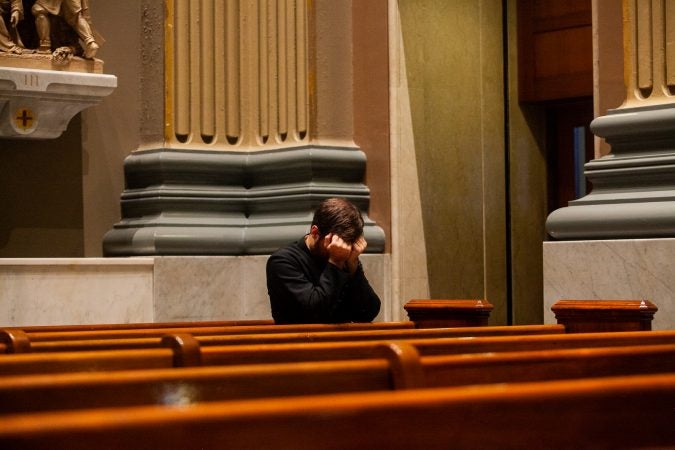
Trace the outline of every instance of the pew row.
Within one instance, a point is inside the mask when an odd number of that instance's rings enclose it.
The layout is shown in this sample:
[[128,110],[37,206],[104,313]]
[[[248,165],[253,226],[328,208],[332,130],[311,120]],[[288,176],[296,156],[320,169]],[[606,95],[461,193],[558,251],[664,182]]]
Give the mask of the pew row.
[[[399,327],[359,327],[365,324],[343,324],[341,325],[316,325],[297,332],[298,326],[274,326],[272,330],[267,327],[262,334],[252,334],[247,331],[240,333],[220,334],[202,329],[167,329],[157,333],[152,333],[154,337],[127,337],[95,339],[62,340],[48,341],[40,340],[34,341],[25,333],[19,330],[0,330],[0,339],[5,353],[63,352],[67,351],[153,348],[161,346],[163,336],[170,334],[188,334],[195,337],[202,346],[217,345],[240,345],[262,343],[305,342],[325,342],[385,339],[404,339],[412,337],[427,337],[431,338],[446,337],[531,334],[558,334],[566,332],[563,325],[537,325],[448,328],[420,329],[405,326]],[[318,328],[324,331],[311,331]],[[408,324],[406,322],[392,324]]]
[[149,322],[97,324],[44,325],[24,326],[19,326],[7,327],[13,329],[19,329],[27,333],[78,331],[124,330],[156,328],[179,328],[202,327],[218,327],[241,326],[257,326],[264,325],[269,326],[274,325],[274,321],[270,319],[244,319],[240,320],[208,321],[183,321],[161,322]]
[[22,333],[32,342],[84,340],[122,339],[129,338],[160,337],[166,334],[177,333],[185,333],[197,336],[214,335],[274,334],[298,332],[353,331],[358,331],[410,329],[414,329],[414,323],[406,321],[398,322],[351,323],[335,324],[309,324],[287,325],[241,325],[219,326],[205,326],[201,325],[148,328],[116,329],[69,331],[44,331],[33,332],[20,329],[4,329],[5,332]]
[[316,361],[312,362],[152,369],[110,372],[27,375],[0,378],[0,414],[29,411],[148,404],[172,404],[177,406],[207,401],[265,397],[297,396],[330,393],[456,386],[474,384],[486,384],[675,372],[675,344],[522,351],[494,352],[420,356],[414,346],[404,342],[379,344],[368,359]]
[[[174,322],[152,323],[11,327],[0,330],[0,353],[17,353],[31,351],[66,351],[68,346],[72,349],[139,348],[159,345],[161,335],[175,333],[185,333],[199,336],[227,334],[253,334],[301,331],[358,330],[460,327],[486,326],[492,305],[483,300],[411,300],[405,307],[412,320],[408,322],[387,322],[356,324],[325,324],[275,325],[269,320],[216,321],[202,322]],[[647,300],[620,300],[604,301],[582,300],[561,300],[552,307],[560,324],[564,326],[567,333],[586,332],[649,330],[657,307]],[[54,344],[54,341],[70,341],[69,345]],[[154,339],[142,340],[153,335]],[[89,343],[79,342],[85,340],[93,341]],[[116,339],[115,343],[107,341]]]
[[[0,356],[0,376],[38,373],[85,372],[150,368],[184,367],[206,365],[258,364],[277,362],[298,362],[371,358],[373,350],[387,340],[381,339],[357,341],[239,345],[231,346],[200,346],[198,341],[190,336],[165,336],[164,348],[152,349],[21,354]],[[497,336],[449,337],[432,338],[411,336],[407,339],[398,339],[415,347],[421,355],[458,354],[466,353],[566,349],[598,347],[675,344],[675,330],[668,331],[591,333],[570,335],[560,334]]]
[[549,448],[595,449],[602,448],[672,448],[675,444],[675,373],[621,377],[409,390],[397,392],[380,392],[206,403],[182,407],[150,406],[4,415],[0,429],[0,448],[43,449],[68,448],[73,450],[99,448],[143,449],[148,448],[181,449],[217,448],[324,449],[353,449],[376,448],[399,449],[422,448],[428,449]]

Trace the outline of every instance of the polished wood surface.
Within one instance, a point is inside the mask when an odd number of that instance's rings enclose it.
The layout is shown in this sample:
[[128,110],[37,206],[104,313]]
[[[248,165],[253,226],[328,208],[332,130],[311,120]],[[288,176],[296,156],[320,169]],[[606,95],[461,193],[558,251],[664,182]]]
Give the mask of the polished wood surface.
[[[651,332],[625,332],[533,335],[442,337],[417,337],[413,334],[397,340],[413,345],[421,355],[452,354],[503,351],[512,351],[640,345],[654,345],[675,343],[675,331],[655,331]],[[165,349],[142,349],[119,351],[82,351],[7,355],[0,357],[0,375],[39,373],[58,373],[62,372],[120,370],[159,367],[175,367],[178,362],[195,360],[175,355],[183,350],[173,343]],[[387,340],[382,339],[340,342],[313,342],[237,345],[199,346],[199,365],[221,365],[361,359],[370,357],[376,347]],[[188,347],[187,354],[194,354],[195,350]],[[184,362],[178,366],[190,365]]]
[[554,448],[594,449],[603,448],[672,448],[675,444],[674,412],[675,396],[675,373],[626,377],[470,386],[466,387],[332,395],[206,403],[185,407],[151,406],[13,415],[3,417],[0,433],[0,448],[40,449],[68,448],[73,450],[99,448],[145,449],[150,448],[177,449],[219,448],[322,449],[367,449],[376,448],[399,449]]
[[136,329],[159,328],[176,328],[213,327],[238,326],[245,325],[249,326],[268,325],[274,325],[274,320],[262,320],[252,319],[250,320],[203,321],[185,321],[163,322],[114,323],[109,324],[61,325],[18,326],[10,328],[15,328],[20,329],[28,333],[52,332],[61,331],[86,331],[109,330]]
[[182,326],[182,325],[159,327],[152,327],[146,328],[140,327],[116,329],[87,330],[49,331],[45,330],[35,331],[27,331],[21,328],[10,328],[6,331],[23,331],[31,342],[79,340],[94,339],[138,338],[147,337],[160,337],[166,334],[175,333],[187,333],[197,336],[205,335],[224,334],[232,335],[301,332],[344,331],[369,330],[408,329],[414,328],[413,322],[404,321],[400,322],[348,323],[340,324],[310,324],[288,325],[240,325],[218,326],[207,326],[203,324]]
[[[197,328],[166,327],[163,334],[144,330],[139,337],[113,333],[108,339],[96,334],[105,330],[52,330],[34,334],[16,329],[3,334],[2,346],[19,353],[0,355],[0,448],[322,448],[524,448],[544,445],[553,448],[667,448],[675,446],[675,431],[671,431],[675,412],[675,331],[652,331],[569,333],[570,325],[438,328],[287,330],[265,324],[266,332],[255,334],[239,333],[201,334]],[[67,340],[33,340],[33,336],[67,333]],[[582,310],[581,323],[591,303],[569,304],[570,310]],[[632,311],[634,307],[625,301],[614,304],[614,310]],[[88,338],[75,338],[80,331]],[[98,347],[110,350],[84,350]]]
[[644,331],[652,329],[652,320],[658,309],[650,300],[561,300],[555,303],[551,308],[554,313],[558,323],[564,325],[568,333],[600,331]]
[[[324,331],[312,331],[308,328],[304,333],[293,330],[287,332],[275,327],[276,333],[267,332],[262,334],[235,333],[209,334],[205,335],[199,334],[201,330],[177,329],[180,334],[192,334],[202,346],[221,345],[237,345],[294,342],[325,342],[394,339],[404,339],[414,337],[428,337],[432,338],[457,336],[535,334],[546,334],[565,333],[565,328],[561,325],[523,325],[525,326],[465,327],[434,329],[427,329],[371,327],[362,329],[346,328],[323,328]],[[27,346],[21,330],[0,330],[0,341],[4,338],[8,353],[24,353],[132,349],[153,348],[161,345],[162,336],[173,333],[174,329],[168,329],[154,337],[87,339],[77,340],[78,334],[70,335],[75,340],[29,341]],[[11,347],[13,341],[21,341],[21,346]]]
[[406,311],[410,320],[414,322],[417,328],[441,328],[457,326],[487,326],[489,317],[494,306],[485,300],[475,299],[414,299],[403,305]]
[[667,344],[526,351],[499,351],[421,356],[412,342],[378,343],[367,358],[359,360],[330,360],[305,362],[135,370],[114,372],[19,375],[0,377],[0,414],[23,411],[149,404],[189,404],[207,401],[248,398],[290,396],[357,391],[387,390],[549,380],[607,376],[675,372],[675,343]]

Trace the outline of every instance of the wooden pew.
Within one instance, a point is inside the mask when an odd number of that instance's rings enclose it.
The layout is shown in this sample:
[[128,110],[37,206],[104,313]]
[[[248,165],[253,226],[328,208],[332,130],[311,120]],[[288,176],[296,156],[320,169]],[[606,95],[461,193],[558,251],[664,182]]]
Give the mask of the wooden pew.
[[[438,329],[416,329],[404,327],[373,327],[359,330],[358,324],[346,324],[337,326],[314,327],[325,331],[312,331],[308,328],[301,332],[293,331],[298,328],[277,328],[281,327],[298,327],[296,326],[275,326],[273,331],[266,329],[263,334],[234,333],[226,334],[202,334],[203,329],[191,333],[203,346],[218,345],[238,345],[263,343],[302,342],[325,342],[385,339],[404,339],[412,337],[427,337],[431,338],[461,336],[511,335],[522,334],[555,334],[564,333],[565,329],[562,325],[536,325],[452,328]],[[0,342],[4,341],[7,353],[54,352],[89,350],[133,349],[159,347],[163,335],[174,333],[184,334],[181,329],[167,329],[153,337],[112,338],[72,340],[34,341],[26,334],[17,330],[0,330]]]
[[558,324],[563,324],[569,333],[604,331],[642,331],[651,330],[653,317],[658,309],[650,300],[638,299],[636,300],[559,300],[551,308],[555,315]]
[[[452,338],[418,338],[399,340],[413,345],[422,356],[450,354],[515,351],[530,351],[552,349],[570,349],[577,348],[646,345],[675,344],[675,330],[665,331],[557,334],[502,336],[484,336]],[[261,363],[335,360],[368,358],[383,341],[356,341],[354,342],[332,342],[242,345],[232,346],[202,346],[201,351],[201,360],[203,365],[254,364]]]
[[187,404],[208,401],[248,398],[289,396],[344,392],[456,386],[462,385],[517,382],[623,375],[675,372],[675,344],[506,352],[496,352],[450,355],[420,356],[413,346],[406,343],[380,344],[369,359],[355,360],[200,367],[112,372],[54,374],[0,378],[0,412],[5,414],[24,411],[146,404]]
[[[200,346],[199,341],[188,336],[166,336],[163,349],[148,349],[119,352],[103,351],[94,351],[9,355],[0,358],[0,375],[48,372],[52,373],[77,371],[122,370],[147,367],[165,367],[193,365],[214,365],[312,361],[367,358],[371,356],[374,348],[386,339],[377,339],[368,341],[259,344],[226,346]],[[573,348],[664,344],[675,343],[675,330],[669,331],[595,333],[566,335],[562,334],[499,336],[481,336],[453,338],[430,338],[411,335],[406,339],[398,338],[411,344],[423,355],[472,353],[492,351],[516,351]]]
[[[0,358],[0,375],[47,372],[51,373],[75,371],[119,370],[147,367],[166,367],[192,365],[213,365],[330,360],[368,358],[372,353],[373,349],[387,339],[334,342],[273,343],[255,344],[202,346],[198,340],[190,337],[168,336],[164,343],[165,349],[146,349],[121,352],[99,351],[64,352],[57,353],[10,355]],[[649,345],[675,343],[675,330],[669,331],[596,333],[576,334],[555,334],[458,337],[427,337],[432,333],[438,335],[438,331],[424,331],[422,336],[413,334],[397,337],[415,346],[421,355],[472,353],[491,351],[514,351],[632,345]]]
[[329,324],[270,325],[241,325],[219,326],[206,326],[202,325],[192,326],[157,327],[145,328],[59,331],[26,331],[22,329],[5,329],[9,332],[23,332],[31,342],[86,340],[121,339],[152,337],[160,337],[166,334],[177,333],[185,333],[197,336],[208,335],[231,335],[302,332],[344,331],[413,329],[414,325],[411,321],[395,322],[357,323]]
[[68,448],[72,450],[99,448],[145,449],[150,448],[177,449],[221,448],[292,449],[362,449],[369,448],[403,449],[550,448],[596,449],[601,448],[672,448],[675,444],[675,411],[675,373],[626,377],[472,386],[467,387],[315,396],[208,403],[182,407],[153,406],[21,414],[4,416],[0,430],[0,448],[17,449],[41,449]]
[[113,324],[93,324],[49,325],[27,326],[14,326],[5,328],[19,329],[27,333],[56,332],[63,331],[87,331],[110,330],[140,329],[155,328],[221,327],[234,326],[245,326],[274,325],[274,320],[256,319],[245,319],[243,320],[207,321],[185,321],[163,322],[111,323]]
[[[645,299],[631,300],[559,300],[551,308],[555,315],[558,323],[566,326],[567,333],[590,332],[625,331],[642,331],[651,330],[651,325],[654,315],[658,309],[653,303]],[[419,328],[466,326],[486,326],[493,307],[487,300],[477,299],[415,299],[408,302],[404,307],[410,319]]]
[[[480,300],[411,300],[405,307],[414,322],[404,322],[330,325],[320,324],[270,326],[270,321],[170,322],[151,324],[118,324],[55,326],[46,326],[0,329],[0,353],[15,353],[33,351],[52,351],[145,348],[159,345],[162,335],[172,333],[187,333],[199,336],[218,334],[252,334],[306,331],[351,330],[362,329],[366,330],[455,326],[463,324],[476,327],[486,323],[492,307],[488,302]],[[651,329],[651,321],[657,309],[650,301],[616,300],[611,301],[573,300],[562,300],[552,307],[560,324],[564,325],[567,332],[646,330]],[[220,338],[205,341],[206,345],[219,343]],[[60,344],[54,341],[68,341],[68,344]],[[252,325],[259,322],[264,325]]]
[[[182,336],[191,336],[186,342],[196,341],[198,347],[231,345],[270,344],[304,342],[368,341],[402,339],[483,336],[533,335],[544,334],[562,334],[565,328],[560,325],[522,325],[524,326],[463,328],[445,328],[418,330],[414,329],[297,333],[266,334],[254,335],[196,336],[180,334]],[[177,352],[183,352],[180,345],[170,338],[164,342],[164,337],[168,336],[154,338],[110,339],[97,340],[40,342],[32,343],[20,332],[5,333],[4,338],[9,348],[7,353],[16,353],[18,358],[9,358],[10,355],[0,356],[0,374],[6,373],[8,363],[18,368],[21,364],[12,361],[43,361],[47,362],[54,359],[64,362],[68,357],[65,353],[82,351],[151,349],[163,346],[175,348]],[[59,353],[60,355],[53,358],[44,354]],[[144,355],[149,355],[153,352],[145,351]],[[32,358],[24,354],[35,354]],[[53,367],[67,367],[60,364]],[[0,332],[0,341],[4,337]],[[74,360],[82,360],[79,356]],[[124,355],[129,358],[130,353]],[[89,357],[94,358],[90,352]]]
[[20,328],[10,328],[0,329],[0,353],[22,353],[40,351],[50,351],[139,348],[151,347],[160,345],[161,337],[168,334],[189,334],[197,336],[227,334],[231,335],[302,332],[348,331],[414,329],[413,322],[380,322],[374,323],[275,325],[208,326],[201,323],[194,327],[170,326],[169,322],[154,328],[131,328],[90,330],[86,329],[80,330],[54,331],[42,329],[33,332]]
[[493,305],[486,300],[476,299],[413,299],[406,303],[404,306],[410,320],[414,322],[417,328],[443,328],[457,326],[487,326],[490,314],[493,309]]

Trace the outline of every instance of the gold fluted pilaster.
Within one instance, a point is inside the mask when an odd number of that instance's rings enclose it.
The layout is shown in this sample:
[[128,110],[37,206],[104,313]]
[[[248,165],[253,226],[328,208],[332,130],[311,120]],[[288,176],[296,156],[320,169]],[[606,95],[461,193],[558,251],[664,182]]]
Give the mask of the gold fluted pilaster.
[[309,110],[307,0],[166,0],[167,13],[166,42],[166,75],[165,146],[171,148],[204,148],[216,150],[251,150],[308,144]]
[[666,2],[664,6],[665,10],[665,36],[666,46],[665,50],[666,54],[666,82],[668,87],[668,91],[671,95],[675,95],[675,5],[671,2]]
[[647,104],[672,103],[675,90],[675,7],[666,0],[624,0],[624,48],[625,84],[627,88],[627,100],[625,106],[630,107]]

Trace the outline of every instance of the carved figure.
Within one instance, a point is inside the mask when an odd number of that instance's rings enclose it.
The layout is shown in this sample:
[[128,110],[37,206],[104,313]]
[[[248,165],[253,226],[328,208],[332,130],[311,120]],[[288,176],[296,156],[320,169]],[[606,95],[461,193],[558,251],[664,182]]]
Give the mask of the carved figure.
[[[24,12],[22,2],[22,0],[0,0],[0,52],[5,52],[21,54],[23,46],[16,27],[19,21],[23,19]],[[5,16],[9,16],[10,20],[11,29],[8,29],[5,20]]]
[[94,58],[99,48],[91,26],[89,13],[88,0],[36,0],[32,8],[32,12],[35,17],[35,21],[39,42],[38,53],[52,53],[52,45],[50,35],[51,30],[49,16],[47,15],[59,16],[63,17],[66,21],[78,35],[84,44],[84,56],[87,58]]

